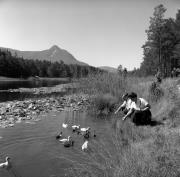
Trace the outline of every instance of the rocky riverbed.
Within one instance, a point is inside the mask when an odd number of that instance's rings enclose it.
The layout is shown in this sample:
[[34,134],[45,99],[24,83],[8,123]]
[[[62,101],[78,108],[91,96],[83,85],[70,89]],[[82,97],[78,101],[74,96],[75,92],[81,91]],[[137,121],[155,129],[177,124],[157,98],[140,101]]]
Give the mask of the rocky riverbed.
[[[26,120],[33,120],[35,121],[39,119],[39,115],[48,113],[50,111],[77,111],[86,110],[89,105],[90,105],[89,96],[84,94],[72,94],[70,95],[51,97],[27,99],[20,101],[14,100],[16,101],[9,101],[1,103],[0,104],[0,127],[6,128],[7,127],[11,127],[15,125],[13,124]],[[65,91],[65,87],[63,86],[54,86],[56,87],[49,88],[45,88],[27,89],[31,92],[34,92],[34,94],[42,93],[46,94],[47,93],[58,92]],[[24,89],[19,89],[17,90],[10,90],[13,91],[21,91]]]

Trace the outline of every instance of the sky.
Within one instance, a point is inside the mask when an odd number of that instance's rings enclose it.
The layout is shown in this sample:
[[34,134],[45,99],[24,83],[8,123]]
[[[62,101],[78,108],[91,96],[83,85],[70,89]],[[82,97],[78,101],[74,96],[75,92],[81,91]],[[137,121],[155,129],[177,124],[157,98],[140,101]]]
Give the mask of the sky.
[[147,37],[145,31],[149,25],[149,18],[153,15],[154,7],[162,3],[167,9],[165,16],[175,18],[178,9],[180,9],[180,0],[0,0],[0,47],[5,47],[25,51],[37,51],[47,49],[54,45],[58,45],[59,47],[68,51],[77,59],[88,64],[96,67],[103,66],[108,66],[117,68],[119,64],[131,71],[134,67],[138,68],[143,60],[143,51],[142,46],[145,42]]

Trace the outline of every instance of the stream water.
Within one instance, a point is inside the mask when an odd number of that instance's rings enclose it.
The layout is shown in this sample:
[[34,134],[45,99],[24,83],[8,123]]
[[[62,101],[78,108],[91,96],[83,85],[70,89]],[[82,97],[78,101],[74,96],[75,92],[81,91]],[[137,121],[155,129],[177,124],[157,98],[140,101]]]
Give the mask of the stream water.
[[60,80],[62,79],[42,79],[37,81],[31,80],[25,80],[9,81],[0,81],[0,90],[16,89],[21,88],[32,88],[45,87],[49,87],[60,84],[66,83],[69,81],[64,79]]
[[59,93],[41,94],[35,94],[31,92],[19,92],[21,91],[10,92],[8,89],[28,88],[48,87],[51,87],[60,84],[68,83],[70,81],[63,79],[65,80],[57,79],[42,79],[39,81],[26,80],[8,81],[0,81],[0,102],[10,101],[17,100],[23,100],[27,98],[34,98],[50,96],[54,96],[61,95],[61,96],[65,93]]
[[[83,152],[81,151],[81,147],[84,142],[82,136],[72,132],[71,125],[75,124],[79,124],[83,127],[90,127],[94,130],[96,130],[97,137],[92,139],[94,141],[98,141],[106,135],[108,127],[110,127],[110,122],[107,120],[94,118],[89,116],[84,112],[52,112],[44,116],[41,114],[40,121],[34,122],[26,121],[15,125],[15,127],[7,128],[6,129],[0,128],[0,163],[3,162],[6,156],[10,156],[12,163],[12,169],[8,171],[5,169],[0,169],[0,177],[62,177],[66,175],[68,169],[72,164],[72,159],[77,162],[81,161],[81,156]],[[73,147],[65,148],[55,137],[59,131],[63,131],[64,138],[70,134],[75,142]],[[69,126],[66,130],[61,127],[62,123],[67,123]]]

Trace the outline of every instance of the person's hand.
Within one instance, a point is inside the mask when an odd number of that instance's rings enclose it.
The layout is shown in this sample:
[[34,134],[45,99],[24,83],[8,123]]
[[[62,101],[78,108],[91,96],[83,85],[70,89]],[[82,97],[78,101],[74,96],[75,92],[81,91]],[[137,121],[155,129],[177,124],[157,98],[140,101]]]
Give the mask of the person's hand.
[[125,115],[122,119],[124,121],[126,119]]

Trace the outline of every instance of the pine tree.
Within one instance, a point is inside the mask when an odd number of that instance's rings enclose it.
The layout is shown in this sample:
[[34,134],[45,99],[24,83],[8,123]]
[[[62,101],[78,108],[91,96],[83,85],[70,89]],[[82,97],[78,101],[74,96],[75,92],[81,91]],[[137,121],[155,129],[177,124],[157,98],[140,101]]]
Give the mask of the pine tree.
[[[165,22],[164,15],[164,14],[166,11],[166,10],[162,4],[154,8],[153,18],[152,16],[150,19],[150,25],[148,30],[146,30],[147,36],[147,41],[143,47],[144,51],[144,60],[155,60],[152,62],[147,62],[149,63],[153,63],[156,65],[154,66],[148,66],[150,67],[154,67],[158,68],[159,67],[161,71],[162,69],[162,29]],[[153,58],[149,58],[150,54],[152,56]],[[151,69],[154,70],[154,69],[155,68]],[[153,53],[151,54],[149,53]]]

